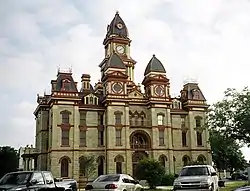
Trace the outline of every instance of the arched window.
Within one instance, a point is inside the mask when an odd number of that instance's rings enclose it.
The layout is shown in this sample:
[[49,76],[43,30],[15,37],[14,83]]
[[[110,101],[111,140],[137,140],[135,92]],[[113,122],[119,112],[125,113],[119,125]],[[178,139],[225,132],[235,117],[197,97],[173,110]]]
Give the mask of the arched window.
[[197,161],[202,164],[205,164],[206,163],[206,159],[204,155],[200,155],[197,157]]
[[149,149],[151,146],[151,140],[149,135],[144,131],[137,131],[133,132],[130,136],[130,144],[132,149]]
[[98,168],[98,176],[105,174],[104,173],[104,157],[103,156],[99,156],[97,160]]
[[65,156],[61,158],[59,162],[61,165],[61,177],[66,177],[64,178],[69,177],[69,163],[71,162],[69,158],[70,157]]
[[166,167],[166,165],[167,157],[164,155],[160,155],[159,157],[159,161],[162,166],[165,167]]
[[116,164],[116,173],[118,174],[122,174],[122,164],[124,161],[124,157],[120,155],[117,155],[114,160],[114,161]]
[[185,166],[189,164],[188,163],[190,162],[190,160],[189,156],[185,155],[182,160],[183,162],[184,167]]

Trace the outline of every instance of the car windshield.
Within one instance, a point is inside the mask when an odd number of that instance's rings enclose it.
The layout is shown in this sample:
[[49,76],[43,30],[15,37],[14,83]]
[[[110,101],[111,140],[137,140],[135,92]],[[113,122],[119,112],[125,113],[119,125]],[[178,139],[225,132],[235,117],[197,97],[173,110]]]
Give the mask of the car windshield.
[[23,172],[21,173],[11,173],[7,174],[0,179],[0,185],[4,185],[8,184],[19,185],[27,184],[28,180],[29,181],[32,174],[31,172]]
[[190,167],[186,168],[183,168],[180,173],[180,176],[196,176],[209,175],[208,168],[206,167]]
[[99,177],[93,182],[118,182],[120,178],[120,175],[103,175]]

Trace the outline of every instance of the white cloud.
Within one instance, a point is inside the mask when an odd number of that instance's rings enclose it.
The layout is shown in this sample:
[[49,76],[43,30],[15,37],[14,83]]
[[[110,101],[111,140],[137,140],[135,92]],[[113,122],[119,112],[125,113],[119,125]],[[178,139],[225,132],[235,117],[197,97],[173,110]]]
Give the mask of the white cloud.
[[[131,49],[131,56],[138,61],[135,72],[137,83],[142,81],[145,67],[154,53],[164,64],[171,83],[172,94],[177,95],[182,87],[183,79],[187,76],[196,76],[205,95],[210,103],[220,99],[223,95],[223,91],[228,87],[242,87],[249,84],[250,78],[248,74],[250,57],[248,53],[250,46],[250,3],[246,0],[239,1],[235,0],[182,0],[178,1],[170,0],[160,0],[148,1],[140,0],[134,1],[130,0],[122,2],[113,0],[99,1],[88,0],[84,1],[78,0],[67,1],[63,0],[42,0],[38,1],[26,0],[19,2],[11,0],[6,2],[0,2],[0,77],[3,96],[1,103],[5,109],[2,115],[5,120],[0,122],[0,126],[8,126],[4,130],[5,136],[0,138],[0,144],[21,144],[25,145],[33,140],[34,124],[33,110],[36,104],[36,93],[40,93],[49,88],[50,80],[56,78],[57,66],[68,67],[72,65],[75,79],[79,82],[81,73],[91,73],[93,85],[100,78],[99,65],[103,58],[104,52],[102,42],[105,35],[107,25],[112,19],[117,9],[126,23],[132,40]],[[13,131],[16,130],[20,133],[27,129],[27,138],[23,139],[19,137],[12,143]],[[0,130],[2,136],[4,131]]]

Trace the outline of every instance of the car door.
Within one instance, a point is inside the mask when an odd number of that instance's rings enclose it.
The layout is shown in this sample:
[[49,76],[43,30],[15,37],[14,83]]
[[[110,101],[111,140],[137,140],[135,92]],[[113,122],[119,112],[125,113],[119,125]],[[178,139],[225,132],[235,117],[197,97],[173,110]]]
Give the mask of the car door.
[[43,172],[44,179],[47,186],[47,187],[52,188],[56,187],[55,186],[53,177],[51,173],[49,172]]
[[46,187],[46,184],[45,184],[43,176],[41,172],[34,172],[30,181],[31,183],[31,184],[28,188],[28,190],[37,191]]
[[125,176],[122,177],[123,187],[126,187],[124,188],[128,191],[133,191],[134,189],[133,190],[134,186],[134,185],[129,177],[125,175]]
[[[212,175],[212,179],[214,184],[214,189],[216,190],[218,187],[218,177],[219,176],[215,175],[213,177]],[[210,174],[216,174],[216,171],[215,170],[211,165],[210,170]]]
[[128,175],[127,174],[129,181],[130,181],[132,185],[131,186],[132,191],[135,191],[137,189],[137,185],[138,185],[136,180],[130,176]]

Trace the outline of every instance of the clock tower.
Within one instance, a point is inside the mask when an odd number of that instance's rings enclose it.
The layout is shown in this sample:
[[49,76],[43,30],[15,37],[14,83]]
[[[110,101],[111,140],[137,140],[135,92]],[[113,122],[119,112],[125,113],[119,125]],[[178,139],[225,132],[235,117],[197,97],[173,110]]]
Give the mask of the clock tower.
[[115,16],[111,22],[107,27],[107,31],[106,36],[103,42],[103,43],[105,50],[105,57],[104,59],[99,66],[101,67],[102,74],[103,76],[103,70],[105,66],[104,66],[108,59],[115,53],[121,58],[126,68],[126,75],[128,76],[128,80],[132,82],[134,81],[134,69],[136,62],[136,61],[131,58],[130,53],[130,47],[131,41],[129,38],[128,30],[127,27],[124,22],[120,16],[118,12],[116,12]]

